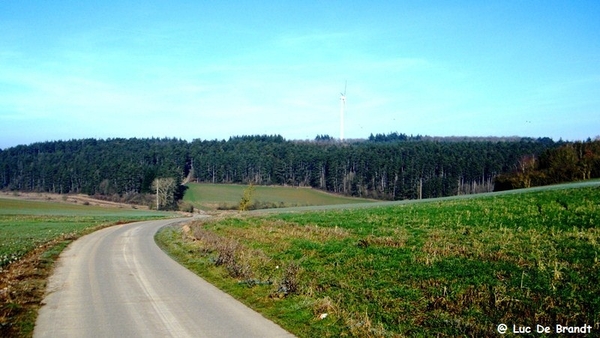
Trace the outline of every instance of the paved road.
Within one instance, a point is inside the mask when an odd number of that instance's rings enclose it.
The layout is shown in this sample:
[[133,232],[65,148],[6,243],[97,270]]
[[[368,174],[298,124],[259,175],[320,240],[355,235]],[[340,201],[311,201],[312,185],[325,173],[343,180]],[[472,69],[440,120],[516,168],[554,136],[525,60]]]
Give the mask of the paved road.
[[50,279],[45,304],[40,310],[33,337],[292,337],[289,333],[224,293],[178,264],[158,248],[154,241],[154,234],[160,227],[182,220],[161,220],[121,225],[104,229],[83,237],[74,242],[61,254],[56,270]]

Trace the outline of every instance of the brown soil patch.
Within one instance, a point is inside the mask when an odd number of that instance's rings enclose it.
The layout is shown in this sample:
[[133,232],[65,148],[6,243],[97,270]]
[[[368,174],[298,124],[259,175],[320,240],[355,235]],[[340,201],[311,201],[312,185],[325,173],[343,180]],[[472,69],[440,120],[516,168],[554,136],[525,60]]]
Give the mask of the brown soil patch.
[[72,241],[73,237],[65,237],[54,240],[39,247],[20,260],[4,268],[0,274],[0,337],[26,337],[32,335],[38,310],[44,297],[47,280],[52,270],[53,262],[57,256],[49,257],[43,254],[56,245]]

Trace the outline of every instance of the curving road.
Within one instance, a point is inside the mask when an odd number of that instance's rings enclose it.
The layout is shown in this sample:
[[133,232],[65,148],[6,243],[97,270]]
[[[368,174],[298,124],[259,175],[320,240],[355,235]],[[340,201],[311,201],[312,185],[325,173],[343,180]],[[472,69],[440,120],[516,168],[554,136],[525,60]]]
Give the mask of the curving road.
[[168,257],[154,242],[154,233],[163,226],[183,221],[183,219],[141,222],[110,227],[83,237],[72,243],[61,255],[54,273],[49,281],[48,293],[44,301],[45,305],[40,309],[34,332],[34,337],[293,337],[289,333],[189,271]]

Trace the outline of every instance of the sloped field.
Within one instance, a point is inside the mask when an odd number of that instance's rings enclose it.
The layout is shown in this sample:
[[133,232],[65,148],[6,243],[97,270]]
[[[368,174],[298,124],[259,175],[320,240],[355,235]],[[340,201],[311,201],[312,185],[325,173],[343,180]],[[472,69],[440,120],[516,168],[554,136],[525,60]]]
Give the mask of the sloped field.
[[600,273],[600,186],[594,181],[583,188],[580,184],[475,197],[342,210],[313,211],[241,216],[195,223],[186,234],[189,240],[181,241],[181,234],[164,232],[159,237],[185,265],[265,314],[298,336],[496,336],[498,325],[549,326],[554,331],[557,325],[589,325],[598,333],[600,329]]
[[[327,193],[315,189],[307,188],[300,188],[276,186],[254,186],[255,191],[252,202],[259,208],[274,208],[339,204],[358,203],[367,203],[373,201],[369,200],[340,196]],[[184,196],[184,201],[192,204],[197,208],[205,210],[215,209],[219,208],[224,209],[233,209],[237,208],[244,191],[249,186],[229,184],[217,184],[189,183]]]

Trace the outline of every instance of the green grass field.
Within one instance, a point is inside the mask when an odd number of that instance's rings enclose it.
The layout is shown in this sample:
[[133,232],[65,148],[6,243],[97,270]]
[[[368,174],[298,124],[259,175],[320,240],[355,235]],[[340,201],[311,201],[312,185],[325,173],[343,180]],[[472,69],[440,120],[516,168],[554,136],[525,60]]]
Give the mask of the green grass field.
[[[254,202],[270,207],[290,207],[358,203],[364,203],[373,202],[370,200],[339,196],[323,192],[315,189],[274,186],[255,186]],[[244,191],[247,187],[246,185],[190,183],[185,193],[183,200],[202,210],[207,210],[220,208],[235,208],[239,203]]]
[[329,337],[348,336],[371,337],[407,336],[496,336],[498,324],[532,326],[591,325],[597,334],[600,329],[600,187],[593,181],[589,186],[569,185],[468,198],[461,198],[353,209],[239,216],[198,222],[191,227],[187,242],[174,228],[159,233],[157,240],[186,266],[267,316],[300,337]]
[[161,217],[165,217],[165,214],[154,212],[129,209],[106,208],[73,204],[0,198],[0,271],[5,266],[19,259],[38,246],[62,236],[76,237],[89,229],[103,225]]

